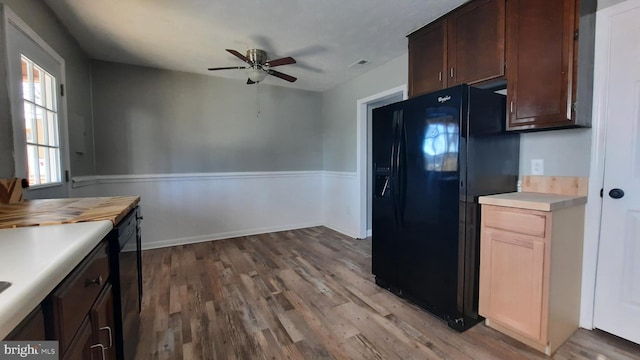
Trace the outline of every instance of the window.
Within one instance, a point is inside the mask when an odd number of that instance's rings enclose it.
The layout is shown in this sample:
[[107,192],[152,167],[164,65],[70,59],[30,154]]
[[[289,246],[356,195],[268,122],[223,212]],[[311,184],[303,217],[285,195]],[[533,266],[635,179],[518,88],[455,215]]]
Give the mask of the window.
[[22,93],[24,108],[24,119],[27,153],[28,177],[29,185],[41,185],[61,183],[60,156],[60,138],[59,134],[56,83],[56,78],[23,54],[21,58],[22,78]]

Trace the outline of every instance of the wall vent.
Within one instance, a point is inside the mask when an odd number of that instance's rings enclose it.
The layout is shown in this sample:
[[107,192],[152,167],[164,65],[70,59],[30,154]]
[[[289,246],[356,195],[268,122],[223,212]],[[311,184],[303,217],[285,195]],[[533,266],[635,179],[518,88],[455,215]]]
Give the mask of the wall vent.
[[355,62],[348,66],[351,67],[355,67],[364,65],[368,63],[369,63],[369,61],[365,59],[361,59]]

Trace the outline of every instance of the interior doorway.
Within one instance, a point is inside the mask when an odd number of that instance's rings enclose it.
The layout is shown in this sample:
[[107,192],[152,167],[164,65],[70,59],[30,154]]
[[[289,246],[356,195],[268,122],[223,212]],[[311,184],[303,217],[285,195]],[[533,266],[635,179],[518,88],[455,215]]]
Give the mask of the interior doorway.
[[372,109],[407,99],[407,86],[405,84],[371,96],[361,99],[357,101],[357,117],[358,121],[357,126],[357,173],[359,188],[360,199],[359,210],[359,237],[363,238],[371,236],[371,206],[372,188],[371,173],[372,139]]

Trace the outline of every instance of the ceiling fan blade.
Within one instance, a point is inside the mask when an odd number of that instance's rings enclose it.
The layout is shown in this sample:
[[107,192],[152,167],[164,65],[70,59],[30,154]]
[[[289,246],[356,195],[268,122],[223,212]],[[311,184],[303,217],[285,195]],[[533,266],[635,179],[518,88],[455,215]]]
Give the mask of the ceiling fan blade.
[[291,64],[297,63],[295,59],[291,57],[283,57],[285,58],[273,59],[275,60],[270,60],[266,63],[269,67],[273,67]]
[[251,63],[247,57],[235,50],[231,49],[226,49],[226,51],[230,53],[247,63],[251,64]]
[[247,80],[247,83],[245,84],[255,84],[254,80],[253,82],[249,77]]
[[268,70],[267,72],[271,75],[275,76],[284,80],[291,82],[295,82],[297,79],[298,78],[273,70]]
[[239,69],[246,69],[246,67],[236,66],[232,66],[234,67],[223,67],[209,68],[207,69],[211,71],[222,70]]

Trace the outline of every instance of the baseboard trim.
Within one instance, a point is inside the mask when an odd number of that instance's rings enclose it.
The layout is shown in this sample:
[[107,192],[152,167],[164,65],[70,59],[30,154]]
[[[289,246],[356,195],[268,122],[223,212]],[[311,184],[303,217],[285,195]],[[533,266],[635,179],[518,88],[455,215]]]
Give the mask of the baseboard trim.
[[352,233],[349,231],[338,226],[336,226],[332,224],[326,224],[326,223],[321,226],[323,226],[340,233],[353,238],[356,239],[360,239],[357,235],[357,234]]
[[323,170],[322,175],[326,177],[331,177],[350,178],[356,178],[358,173],[354,172],[349,172],[329,171],[324,171]]
[[[149,242],[144,242],[144,227],[143,230],[143,235],[142,250],[149,250],[168,247],[220,240],[246,236],[256,235],[268,233],[292,230],[300,229],[319,226],[323,226],[322,222],[311,222],[309,223],[295,224],[279,226],[250,229],[213,234],[164,240]],[[125,246],[124,251],[131,251],[135,250],[135,246]]]

